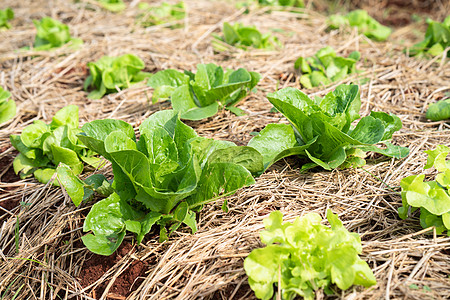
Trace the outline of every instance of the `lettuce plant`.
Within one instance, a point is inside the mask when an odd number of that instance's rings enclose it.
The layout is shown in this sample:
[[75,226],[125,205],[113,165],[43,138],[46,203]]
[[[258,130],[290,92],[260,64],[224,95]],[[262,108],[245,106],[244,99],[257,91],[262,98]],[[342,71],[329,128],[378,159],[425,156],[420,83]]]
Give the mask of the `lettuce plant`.
[[[137,141],[132,125],[119,120],[97,120],[86,124],[82,127],[83,133],[77,136],[92,150],[99,153],[111,162],[114,175],[112,186],[115,192],[105,199],[95,204],[87,216],[84,225],[84,230],[93,232],[81,238],[91,252],[109,256],[121,243],[127,230],[135,233],[139,244],[155,223],[160,226],[160,240],[164,240],[183,223],[189,226],[194,233],[197,229],[195,212],[200,210],[205,203],[214,201],[220,197],[233,193],[239,188],[255,183],[252,174],[259,173],[263,169],[262,156],[251,147],[239,147],[230,142],[220,141],[199,137],[192,128],[181,122],[176,111],[170,110],[156,112],[139,126],[140,137]],[[84,184],[69,174],[62,174],[60,179],[70,195],[75,195],[78,205],[83,197]]]
[[142,81],[152,75],[141,71],[145,67],[145,63],[137,56],[130,54],[126,54],[118,57],[103,56],[96,62],[90,62],[86,65],[90,68],[90,74],[87,78],[84,84],[84,89],[86,90],[91,86],[95,89],[89,93],[88,98],[91,99],[101,99],[105,94],[117,92],[117,90],[126,88],[135,83]]
[[172,103],[173,109],[180,112],[183,119],[198,120],[215,115],[218,111],[219,107],[223,107],[237,114],[242,114],[241,110],[235,107],[257,84],[261,77],[259,73],[253,72],[249,72],[242,68],[235,70],[228,70],[224,71],[220,66],[210,63],[210,64],[197,64],[197,73],[186,71],[184,73],[171,69],[161,71],[152,76],[148,81],[148,85],[154,88],[153,101],[155,102],[159,99],[170,99]]
[[328,24],[331,29],[335,29],[339,28],[343,26],[353,26],[357,27],[359,32],[363,34],[369,38],[378,41],[385,41],[390,35],[392,30],[388,27],[382,25],[374,19],[368,15],[368,13],[364,10],[357,10],[350,12],[344,16],[338,15],[334,15],[330,16],[328,20]]
[[439,172],[435,177],[435,181],[424,181],[425,174],[409,176],[401,180],[401,186],[402,206],[397,210],[401,219],[406,219],[409,213],[420,209],[420,225],[424,228],[435,226],[437,234],[441,234],[445,230],[450,236],[450,160],[445,159],[450,152],[450,148],[443,145],[439,145],[433,150],[428,150],[424,152],[428,154],[427,163],[424,167],[425,170],[433,167]]
[[[442,54],[447,47],[450,47],[450,16],[446,16],[448,17],[441,23],[433,21],[430,19],[427,20],[428,26],[425,36],[424,40],[412,46],[409,50],[409,55],[422,57],[423,56],[436,56]],[[450,50],[447,54],[447,57],[450,57]]]
[[12,20],[14,17],[14,13],[12,9],[8,7],[2,10],[0,10],[0,29],[4,28],[8,29],[11,28],[11,24],[8,21]]
[[112,12],[118,12],[123,11],[126,7],[125,3],[121,0],[98,0],[97,3],[103,8]]
[[37,30],[37,33],[33,47],[34,47],[34,50],[49,50],[60,47],[66,44],[70,43],[71,47],[75,48],[83,44],[82,40],[78,38],[72,38],[69,31],[69,27],[57,20],[53,19],[49,17],[45,17],[40,20],[41,21],[33,20]]
[[318,213],[309,213],[302,217],[296,218],[293,223],[283,223],[283,214],[278,211],[272,212],[268,218],[264,219],[265,230],[260,232],[261,243],[266,244],[266,248],[254,249],[244,261],[244,268],[249,278],[249,284],[258,299],[268,300],[273,298],[275,284],[282,295],[277,295],[277,299],[294,299],[297,295],[310,300],[315,298],[315,290],[324,289],[327,294],[332,293],[330,285],[335,284],[343,291],[353,285],[371,286],[376,284],[376,280],[370,267],[357,255],[362,253],[361,241],[358,234],[348,232],[338,217],[328,209],[326,215],[331,228],[321,224],[322,219]]
[[279,6],[302,7],[304,7],[304,3],[303,0],[258,0],[258,3],[262,5]]
[[321,49],[315,54],[315,57],[309,57],[305,58],[301,57],[296,60],[295,65],[295,69],[300,69],[301,73],[300,82],[305,88],[310,88],[322,85],[327,85],[333,82],[341,80],[348,76],[350,74],[357,73],[356,68],[356,63],[360,58],[360,53],[357,51],[352,52],[347,58],[337,56],[333,48],[328,46]]
[[215,50],[219,51],[223,51],[230,50],[230,46],[232,46],[245,50],[249,47],[260,49],[272,50],[276,48],[280,48],[281,44],[276,37],[271,35],[270,33],[262,34],[256,27],[252,26],[245,26],[240,23],[236,23],[232,25],[224,21],[223,26],[223,37],[214,34],[212,44]]
[[178,21],[184,19],[186,14],[185,5],[183,1],[181,1],[176,4],[171,4],[164,2],[157,6],[151,6],[147,3],[143,2],[139,3],[139,8],[142,12],[138,16],[138,23],[145,27],[169,23],[174,25],[169,26],[172,28],[176,28],[182,26]]
[[[290,121],[290,125],[284,124],[269,124],[256,136],[249,142],[248,146],[255,148],[263,155],[265,168],[284,157],[296,155],[313,161],[302,166],[303,170],[318,166],[328,170],[336,168],[356,167],[363,166],[365,162],[366,151],[372,151],[391,157],[402,158],[408,155],[409,149],[404,147],[394,146],[388,140],[392,138],[393,133],[402,127],[401,121],[396,115],[372,111],[369,116],[362,117],[355,127],[351,123],[360,117],[358,113],[361,105],[358,85],[339,85],[334,91],[329,93],[323,98],[317,97],[313,100],[299,90],[289,87],[268,95],[269,101]],[[384,149],[376,147],[377,142],[386,145]]]
[[33,124],[25,127],[20,135],[11,135],[10,139],[12,146],[20,152],[13,162],[13,167],[16,174],[20,174],[21,179],[33,176],[39,181],[43,183],[47,183],[53,175],[58,164],[62,162],[70,166],[75,174],[80,174],[84,167],[84,162],[94,167],[98,167],[100,162],[99,158],[93,156],[94,152],[86,148],[75,135],[81,131],[78,127],[78,107],[74,105],[69,105],[58,111],[54,116],[51,123],[47,124],[39,120],[35,120]]
[[450,98],[446,98],[448,99],[443,99],[435,103],[429,105],[429,106],[426,113],[426,118],[435,121],[450,119]]
[[8,100],[11,96],[10,92],[9,92],[1,87],[0,88],[0,125],[11,119],[15,116],[16,112],[16,104],[14,100]]

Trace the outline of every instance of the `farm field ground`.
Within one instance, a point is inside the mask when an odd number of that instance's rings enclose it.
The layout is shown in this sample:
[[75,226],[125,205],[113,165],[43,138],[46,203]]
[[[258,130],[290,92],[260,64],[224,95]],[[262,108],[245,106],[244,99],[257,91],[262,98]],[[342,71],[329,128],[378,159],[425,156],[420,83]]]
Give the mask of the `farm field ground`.
[[[441,21],[450,10],[450,3],[436,0],[426,7],[423,1],[395,1],[388,7],[386,1],[355,1],[351,4],[306,1],[306,8],[296,12],[276,10],[270,11],[267,7],[239,8],[232,1],[186,0],[187,16],[181,28],[173,29],[163,25],[145,28],[135,24],[139,1],[128,1],[126,11],[115,14],[99,8],[92,1],[40,0],[1,1],[0,8],[10,6],[16,14],[10,30],[0,32],[0,85],[10,91],[18,107],[16,118],[0,128],[0,299],[17,299],[256,299],[248,284],[243,265],[244,258],[254,249],[262,246],[258,233],[263,227],[262,220],[275,210],[280,210],[289,221],[310,211],[324,216],[327,208],[338,214],[347,229],[361,235],[363,250],[361,258],[369,263],[377,279],[377,285],[366,289],[357,286],[328,296],[319,291],[316,299],[450,299],[450,236],[433,234],[433,230],[422,230],[417,215],[404,221],[398,217],[397,208],[401,206],[400,180],[407,176],[422,173],[427,157],[423,152],[440,144],[450,146],[450,125],[444,121],[429,122],[424,114],[429,104],[450,96],[450,67],[448,59],[422,59],[405,56],[403,49],[423,39],[426,16]],[[362,58],[357,66],[368,80],[361,87],[361,117],[377,110],[395,114],[403,121],[403,128],[393,135],[393,144],[410,147],[410,155],[404,159],[392,159],[369,153],[368,162],[363,168],[327,171],[316,169],[300,173],[302,162],[293,157],[281,160],[256,179],[256,184],[239,190],[236,194],[208,205],[199,213],[198,232],[192,236],[186,227],[174,232],[166,242],[159,244],[157,233],[149,234],[140,246],[134,246],[135,237],[129,234],[117,252],[109,257],[91,254],[81,242],[83,220],[94,202],[85,203],[76,208],[61,188],[39,183],[33,178],[22,180],[13,173],[12,162],[18,152],[10,144],[9,135],[18,134],[36,118],[49,123],[55,112],[69,104],[79,105],[80,124],[98,119],[111,118],[121,119],[136,127],[154,112],[171,108],[168,102],[151,103],[153,89],[141,83],[98,100],[88,100],[82,85],[89,73],[86,64],[105,55],[114,56],[129,53],[139,56],[146,64],[145,71],[152,73],[169,68],[194,71],[197,64],[213,62],[224,67],[236,69],[242,67],[263,75],[256,91],[238,105],[246,114],[238,117],[226,109],[203,121],[187,121],[201,136],[229,141],[245,146],[255,132],[259,132],[269,123],[288,123],[280,114],[272,111],[266,95],[284,87],[300,88],[299,77],[293,66],[298,56],[311,56],[327,45],[333,47],[339,55],[347,56],[352,51],[360,51]],[[211,33],[220,33],[223,22],[241,22],[254,25],[263,32],[272,32],[283,45],[281,49],[215,52],[211,45]],[[356,8],[357,4],[394,30],[387,42],[374,42],[353,30],[326,31],[327,9]],[[36,30],[31,20],[51,16],[69,25],[72,36],[82,38],[85,44],[77,50],[64,47],[51,51],[17,50],[33,43]],[[355,81],[355,75],[332,85],[302,91],[311,96],[323,96],[339,84]],[[112,176],[110,164],[98,171]],[[220,208],[226,198],[230,210],[226,213]],[[426,170],[431,176],[435,170]]]

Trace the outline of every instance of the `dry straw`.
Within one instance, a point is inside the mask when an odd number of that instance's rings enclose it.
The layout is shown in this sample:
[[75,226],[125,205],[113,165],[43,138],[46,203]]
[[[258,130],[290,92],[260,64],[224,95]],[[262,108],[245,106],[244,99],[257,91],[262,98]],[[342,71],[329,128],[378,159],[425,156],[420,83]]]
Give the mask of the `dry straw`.
[[[60,299],[125,299],[110,292],[114,282],[132,261],[141,260],[149,264],[148,270],[129,299],[253,299],[243,268],[243,260],[251,250],[261,246],[258,235],[263,219],[273,210],[280,209],[289,221],[312,210],[323,215],[328,207],[338,214],[348,229],[361,235],[363,242],[363,257],[374,270],[378,284],[368,289],[356,287],[344,292],[336,291],[341,299],[450,299],[450,275],[449,237],[433,235],[433,230],[421,230],[418,219],[400,220],[395,210],[400,206],[399,183],[403,177],[421,172],[426,160],[423,150],[434,148],[438,144],[450,145],[449,123],[425,121],[424,113],[428,104],[443,98],[450,90],[450,69],[447,59],[421,60],[406,57],[401,50],[421,38],[411,34],[414,24],[396,31],[388,43],[375,43],[354,31],[326,32],[325,17],[314,11],[310,5],[299,13],[280,11],[268,13],[266,9],[251,10],[248,14],[225,1],[187,1],[188,15],[183,28],[173,30],[160,26],[144,29],[135,25],[137,1],[128,2],[129,8],[121,14],[113,14],[102,10],[88,1],[75,2],[63,0],[45,1],[24,0],[10,3],[16,14],[12,29],[0,32],[0,84],[11,92],[18,105],[18,116],[0,130],[0,203],[22,203],[14,209],[0,208],[0,290],[4,299]],[[229,68],[243,67],[263,74],[258,91],[239,105],[247,114],[240,118],[225,110],[205,121],[188,123],[202,136],[233,141],[240,145],[246,144],[254,131],[259,131],[270,122],[287,122],[278,114],[269,112],[271,106],[265,95],[285,86],[300,87],[292,65],[299,56],[310,56],[326,45],[333,46],[342,56],[358,49],[363,58],[358,67],[370,81],[362,86],[362,116],[373,110],[396,113],[402,120],[404,127],[394,137],[394,143],[411,148],[411,155],[402,161],[373,157],[363,169],[316,171],[299,174],[299,160],[290,158],[276,164],[249,187],[228,198],[229,212],[220,210],[222,200],[206,206],[199,216],[199,232],[192,236],[186,229],[173,234],[168,242],[160,244],[155,236],[118,261],[115,266],[89,287],[82,287],[79,276],[85,262],[92,256],[80,242],[82,222],[93,202],[75,208],[68,197],[58,188],[40,184],[31,179],[6,182],[15,152],[9,142],[9,134],[17,134],[35,119],[49,120],[56,111],[68,104],[79,104],[81,123],[103,118],[120,118],[136,126],[153,112],[170,107],[168,103],[150,104],[152,90],[144,85],[137,85],[99,100],[88,100],[81,86],[87,74],[86,63],[105,55],[136,54],[146,62],[147,72],[169,68],[194,70],[197,63],[213,62]],[[223,21],[254,24],[264,32],[277,28],[276,34],[285,47],[276,51],[235,51],[215,54],[210,43],[210,33],[219,32]],[[84,39],[84,46],[76,51],[65,48],[50,52],[16,51],[33,42],[35,31],[31,21],[46,15],[57,18],[70,26],[72,35]],[[311,95],[323,95],[336,85],[308,91]],[[437,2],[435,16],[440,17],[443,3]],[[94,295],[93,288],[103,284],[106,289]],[[109,166],[102,171],[112,176]],[[318,299],[328,297],[319,291]],[[352,82],[354,76],[341,82]],[[126,240],[133,241],[131,234]]]

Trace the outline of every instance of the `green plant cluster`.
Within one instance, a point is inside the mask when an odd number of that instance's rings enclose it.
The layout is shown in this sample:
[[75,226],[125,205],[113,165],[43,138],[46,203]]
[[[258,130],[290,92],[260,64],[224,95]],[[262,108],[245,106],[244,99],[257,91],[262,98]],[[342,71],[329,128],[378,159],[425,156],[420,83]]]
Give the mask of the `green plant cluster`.
[[117,57],[104,56],[96,62],[90,62],[87,64],[91,73],[87,78],[84,84],[84,89],[87,90],[90,86],[95,89],[89,93],[88,98],[93,99],[100,99],[106,94],[116,92],[120,89],[127,88],[131,85],[139,82],[151,76],[152,74],[140,71],[145,68],[145,63],[137,56],[130,54],[124,54],[124,55]]
[[242,68],[235,70],[230,69],[225,71],[219,66],[211,63],[209,64],[198,64],[196,74],[188,71],[182,72],[171,69],[161,71],[153,75],[148,81],[148,85],[154,88],[153,98],[153,102],[163,99],[171,99],[173,109],[181,113],[181,118],[192,120],[200,120],[215,115],[219,108],[223,107],[237,114],[242,114],[242,111],[234,106],[250,93],[260,80],[261,74],[254,72],[249,72]]
[[[371,112],[369,116],[362,117],[354,127],[351,123],[360,117],[359,112],[361,103],[358,85],[339,85],[334,91],[329,93],[324,98],[316,97],[312,100],[305,94],[294,88],[286,88],[268,95],[269,101],[289,120],[290,124],[269,124],[247,144],[256,149],[263,155],[265,168],[285,157],[295,155],[312,160],[301,167],[305,170],[318,166],[328,170],[336,168],[359,167],[365,165],[366,151],[373,151],[390,157],[403,158],[409,154],[408,148],[393,145],[389,142],[394,132],[398,131],[402,126],[401,120],[395,115],[382,112]],[[384,144],[386,148],[380,148],[375,145],[379,143]]]
[[124,4],[123,0],[98,0],[95,2],[97,2],[99,6],[109,11],[114,12],[119,12],[123,11],[126,7],[125,2]]
[[60,110],[54,115],[50,124],[47,124],[39,120],[35,120],[34,123],[24,128],[20,135],[11,135],[10,138],[11,145],[20,152],[13,162],[13,167],[16,174],[20,174],[21,179],[33,176],[39,181],[46,184],[53,176],[59,163],[64,163],[72,168],[74,174],[80,174],[84,167],[84,162],[95,168],[99,167],[100,163],[100,159],[93,156],[95,153],[88,149],[76,136],[80,131],[78,127],[79,122],[78,117],[78,107],[74,105],[69,105]]
[[[76,135],[89,149],[98,153],[111,162],[114,175],[112,186],[115,193],[94,205],[85,220],[84,231],[93,231],[81,239],[92,252],[104,255],[111,255],[122,242],[127,230],[136,234],[139,244],[155,223],[160,226],[160,240],[164,240],[183,223],[190,227],[193,233],[197,230],[195,212],[200,210],[204,204],[234,192],[241,187],[255,183],[252,175],[262,171],[263,166],[262,157],[255,149],[248,147],[239,147],[232,143],[199,137],[192,128],[181,122],[177,112],[170,110],[156,112],[139,126],[140,140],[136,139],[133,127],[127,123],[119,120],[97,120],[86,124],[82,127],[83,133]],[[59,172],[60,180],[73,198],[82,199],[86,185],[74,178],[73,174]]]
[[319,50],[314,57],[306,57],[308,58],[299,57],[296,61],[294,67],[302,72],[301,73],[300,82],[304,88],[309,88],[316,87],[322,85],[327,85],[345,78],[350,74],[357,73],[356,67],[356,63],[360,58],[360,53],[357,51],[351,52],[347,58],[338,56],[332,48],[328,46]]
[[359,32],[363,34],[369,38],[378,41],[384,41],[388,38],[392,31],[389,27],[384,26],[368,15],[368,13],[364,10],[357,10],[349,12],[346,16],[338,15],[334,15],[330,16],[328,20],[328,24],[331,29],[337,29],[343,26],[351,26],[357,27]]
[[157,6],[151,6],[147,3],[143,2],[139,3],[139,8],[142,12],[137,16],[138,24],[142,25],[143,27],[147,27],[164,24],[171,24],[169,28],[178,28],[183,26],[179,21],[184,19],[186,15],[186,10],[184,2],[181,1],[175,4],[171,4],[164,2]]
[[[450,16],[447,16],[445,20],[441,23],[434,21],[430,19],[427,20],[428,26],[426,31],[424,40],[412,46],[408,51],[410,56],[436,56],[442,54],[446,48],[450,47]],[[450,51],[447,52],[447,57],[450,57]]]
[[401,184],[402,206],[398,210],[400,218],[404,219],[408,218],[408,214],[420,209],[420,223],[423,228],[434,226],[438,235],[445,231],[450,235],[450,160],[445,159],[450,152],[450,148],[443,145],[438,145],[436,149],[424,151],[428,154],[427,163],[424,167],[425,170],[433,167],[439,172],[433,181],[424,181],[426,175],[422,174],[409,176],[401,180]]
[[259,49],[272,50],[282,46],[278,39],[270,33],[262,34],[255,26],[246,26],[240,23],[236,23],[232,25],[224,21],[223,26],[223,36],[213,34],[212,45],[216,51],[226,51],[230,50],[234,47],[246,50],[251,47]]
[[258,0],[258,3],[261,5],[276,6],[280,6],[299,7],[304,7],[304,1],[302,0]]
[[40,21],[34,20],[33,21],[37,30],[35,41],[33,46],[35,50],[49,50],[53,49],[58,48],[66,44],[70,43],[70,47],[74,48],[78,47],[83,44],[82,40],[78,38],[72,38],[69,31],[69,27],[57,20],[53,19],[49,17],[43,17]]
[[294,299],[297,295],[307,299],[315,299],[315,290],[324,289],[326,293],[332,294],[331,285],[336,284],[339,288],[344,290],[353,285],[362,285],[368,287],[377,283],[370,267],[357,255],[362,253],[361,241],[358,233],[351,233],[346,230],[339,218],[328,209],[326,215],[331,228],[321,224],[322,218],[316,213],[309,213],[302,217],[296,218],[293,223],[283,223],[283,216],[281,212],[277,211],[272,212],[268,218],[264,219],[265,230],[260,232],[261,241],[266,247],[253,250],[244,261],[244,268],[249,278],[249,284],[258,299],[268,300],[273,298],[275,284],[280,292],[277,299]]
[[439,100],[438,102],[430,104],[427,110],[426,114],[426,118],[431,120],[434,121],[438,121],[450,119],[450,98],[446,98],[446,99]]
[[0,88],[0,125],[6,122],[14,117],[16,113],[16,104],[14,100],[9,100],[10,96],[11,98],[11,93],[1,87]]
[[9,29],[11,28],[11,24],[8,22],[14,18],[14,11],[10,8],[9,7],[2,10],[0,10],[0,29]]

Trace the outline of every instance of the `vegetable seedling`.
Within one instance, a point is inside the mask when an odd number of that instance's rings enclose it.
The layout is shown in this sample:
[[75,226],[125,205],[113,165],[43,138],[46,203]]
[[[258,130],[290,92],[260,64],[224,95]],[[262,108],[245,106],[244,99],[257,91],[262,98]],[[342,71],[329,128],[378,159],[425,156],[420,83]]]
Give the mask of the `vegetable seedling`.
[[445,158],[450,152],[450,148],[443,145],[439,145],[433,150],[425,150],[428,155],[426,164],[423,169],[428,169],[433,167],[439,172],[435,177],[435,181],[424,181],[426,175],[422,174],[409,176],[401,180],[402,207],[397,210],[401,219],[406,219],[410,213],[420,209],[420,223],[423,228],[434,226],[438,235],[445,231],[450,235],[450,161]]
[[8,21],[12,20],[14,17],[14,13],[12,9],[8,7],[2,10],[0,10],[0,29],[10,29],[11,27],[11,25]]
[[[408,51],[410,56],[425,57],[431,57],[440,55],[444,52],[446,48],[450,47],[450,16],[447,16],[445,20],[441,23],[434,21],[430,19],[427,19],[428,27],[426,31],[424,40],[412,46]],[[450,57],[450,51],[447,52],[447,57]]]
[[347,58],[338,56],[332,48],[328,46],[321,49],[316,53],[314,57],[309,57],[305,58],[301,57],[296,60],[294,67],[301,71],[300,83],[307,89],[323,85],[327,85],[345,78],[350,74],[357,73],[356,67],[356,63],[360,58],[360,53],[357,51],[352,52]]
[[[371,112],[369,116],[362,117],[355,127],[351,123],[360,117],[359,112],[361,103],[358,85],[339,85],[335,90],[327,94],[324,98],[316,97],[312,99],[298,89],[288,87],[268,95],[269,102],[289,120],[290,124],[269,124],[256,136],[251,139],[248,146],[255,148],[263,155],[265,169],[284,157],[296,155],[313,161],[302,166],[302,171],[318,166],[328,170],[338,168],[359,167],[365,165],[366,151],[373,151],[390,157],[403,158],[409,154],[409,148],[396,146],[389,142],[394,132],[398,131],[402,126],[401,120],[395,115],[382,112]],[[384,144],[386,148],[380,148],[375,145],[379,143]]]
[[14,100],[9,100],[10,96],[11,98],[11,93],[1,87],[0,88],[0,125],[8,121],[14,117],[16,113],[16,104]]
[[274,297],[274,284],[280,292],[276,299],[294,299],[297,295],[309,300],[315,299],[315,290],[324,289],[327,294],[332,294],[331,285],[335,284],[344,291],[353,285],[361,285],[368,287],[376,284],[376,280],[368,264],[357,255],[362,253],[361,241],[358,233],[350,233],[343,225],[339,218],[328,209],[326,215],[331,228],[321,224],[322,219],[318,213],[309,213],[304,216],[296,218],[293,223],[283,222],[283,214],[278,211],[272,212],[269,217],[263,220],[266,230],[260,232],[261,241],[266,247],[253,250],[244,261],[244,268],[249,278],[249,284],[258,299],[270,300]]
[[33,44],[34,50],[38,51],[43,50],[49,50],[53,49],[58,48],[66,44],[70,43],[70,47],[77,48],[83,44],[82,40],[78,38],[72,38],[69,31],[69,27],[57,20],[53,19],[49,17],[43,17],[40,21],[32,20],[37,30],[34,45]]
[[356,10],[351,12],[344,16],[340,15],[333,15],[328,18],[328,25],[330,29],[336,29],[340,28],[344,26],[351,26],[357,27],[358,31],[366,36],[371,39],[378,41],[384,41],[388,38],[392,31],[390,28],[382,25],[370,16],[368,15],[367,11],[363,10]]
[[[127,230],[135,233],[139,244],[155,223],[160,229],[160,241],[164,240],[182,224],[189,226],[194,234],[197,229],[196,214],[204,204],[215,201],[221,197],[234,193],[237,189],[255,183],[252,175],[261,172],[263,168],[262,156],[254,149],[249,147],[239,147],[230,142],[209,139],[198,136],[193,129],[180,121],[178,113],[172,110],[156,112],[139,126],[140,140],[136,139],[132,126],[120,120],[98,120],[85,124],[82,128],[83,132],[77,136],[91,150],[99,153],[111,162],[114,176],[112,186],[114,193],[94,205],[86,218],[83,230],[93,232],[81,238],[88,249],[97,254],[110,255],[119,247]],[[58,173],[58,177],[76,204],[81,202],[86,185],[66,170]]]
[[221,107],[229,110],[238,115],[244,114],[240,109],[235,106],[252,91],[259,81],[261,77],[260,73],[250,72],[242,68],[235,70],[228,70],[224,71],[220,66],[210,63],[211,64],[198,64],[196,73],[185,71],[184,73],[171,69],[161,71],[152,76],[148,81],[148,85],[154,88],[153,99],[154,103],[160,99],[170,99],[174,110],[180,112],[182,119],[197,120],[207,118],[216,114]]
[[[86,148],[76,136],[80,131],[78,127],[78,107],[74,105],[69,105],[60,110],[54,115],[51,123],[47,124],[40,120],[35,120],[33,124],[25,127],[20,135],[11,135],[10,139],[12,146],[20,152],[13,162],[14,171],[23,179],[33,175],[40,183],[47,183],[52,177],[59,163],[64,163],[70,166],[75,174],[80,174],[83,170],[85,163],[95,168],[99,167],[100,163],[100,159],[94,156],[94,152]],[[53,184],[57,185],[56,180]]]
[[152,74],[140,71],[145,68],[145,63],[137,56],[130,54],[127,54],[117,57],[104,56],[96,62],[90,62],[86,65],[89,67],[90,73],[84,84],[84,91],[91,87],[95,89],[88,94],[88,99],[100,99],[106,94],[117,92],[120,89],[128,88],[133,84],[143,81],[152,75]]
[[147,3],[143,2],[139,3],[139,8],[142,12],[138,16],[138,24],[144,27],[147,27],[164,24],[173,24],[169,27],[173,29],[183,26],[179,21],[184,19],[186,15],[185,3],[181,1],[176,4],[171,4],[164,2],[157,6],[151,6]]
[[263,34],[253,26],[245,26],[239,22],[232,25],[224,21],[223,26],[223,36],[213,34],[213,38],[212,42],[213,48],[217,51],[227,51],[233,49],[230,46],[246,50],[250,47],[259,49],[272,50],[277,48],[281,48],[282,45],[276,37],[269,33]]

